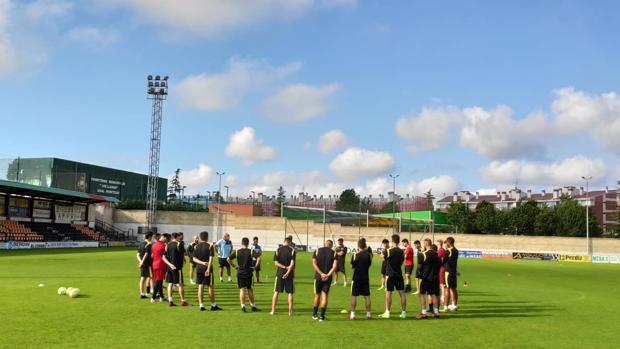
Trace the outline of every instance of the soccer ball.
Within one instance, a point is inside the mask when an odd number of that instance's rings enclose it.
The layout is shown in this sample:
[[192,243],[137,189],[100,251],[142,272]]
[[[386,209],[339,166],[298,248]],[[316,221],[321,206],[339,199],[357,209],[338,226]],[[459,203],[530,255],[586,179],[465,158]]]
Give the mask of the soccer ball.
[[73,289],[72,287],[68,287],[67,289],[66,287],[66,291],[65,294],[67,295],[71,294],[70,293]]
[[67,293],[67,289],[64,287],[60,287],[57,292],[59,296],[60,295],[65,295]]
[[76,288],[72,288],[70,292],[68,293],[69,297],[74,298],[76,298],[80,296],[80,289]]

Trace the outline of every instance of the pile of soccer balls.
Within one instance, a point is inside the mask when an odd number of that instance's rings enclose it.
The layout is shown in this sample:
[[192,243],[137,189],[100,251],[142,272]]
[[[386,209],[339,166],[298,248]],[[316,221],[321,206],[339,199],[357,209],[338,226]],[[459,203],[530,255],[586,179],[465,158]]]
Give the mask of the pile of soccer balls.
[[78,288],[68,287],[70,288],[60,287],[57,292],[59,296],[60,295],[67,295],[72,298],[76,298],[80,296],[80,289]]

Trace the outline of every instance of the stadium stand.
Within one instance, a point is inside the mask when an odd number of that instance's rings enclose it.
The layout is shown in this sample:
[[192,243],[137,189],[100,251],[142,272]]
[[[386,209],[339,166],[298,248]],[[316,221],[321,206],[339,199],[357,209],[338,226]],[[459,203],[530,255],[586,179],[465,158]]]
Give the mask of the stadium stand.
[[5,220],[0,222],[0,241],[44,241],[44,236],[32,231],[32,230],[16,221]]
[[88,227],[83,225],[75,224],[47,223],[39,222],[20,222],[8,220],[4,220],[0,222],[0,242],[15,241],[33,242],[40,241],[106,241],[105,236],[94,231]]

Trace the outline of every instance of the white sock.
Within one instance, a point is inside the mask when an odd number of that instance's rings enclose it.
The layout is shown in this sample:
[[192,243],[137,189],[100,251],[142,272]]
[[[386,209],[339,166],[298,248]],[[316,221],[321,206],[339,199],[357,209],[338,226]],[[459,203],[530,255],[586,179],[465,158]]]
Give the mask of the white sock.
[[401,313],[402,314],[406,314],[406,310],[402,310]]
[[204,304],[202,303],[200,303],[199,306],[200,308],[204,308]]
[[173,302],[173,297],[168,297],[168,301],[171,302]]
[[439,307],[435,306],[434,305],[433,312],[435,314],[439,313]]
[[255,304],[253,303],[251,303],[251,307],[255,307]]
[[355,317],[355,311],[351,311],[350,313],[350,317]]
[[368,311],[366,313],[367,318],[368,317],[372,317],[372,313]]
[[211,303],[212,308],[213,307],[216,307],[217,305],[217,303]]
[[241,304],[241,307],[244,308],[247,306],[245,304]]
[[390,311],[388,310],[386,310],[385,313],[386,315],[390,315]]
[[422,310],[421,308],[421,313],[424,315],[428,314],[427,313],[427,311],[424,307]]

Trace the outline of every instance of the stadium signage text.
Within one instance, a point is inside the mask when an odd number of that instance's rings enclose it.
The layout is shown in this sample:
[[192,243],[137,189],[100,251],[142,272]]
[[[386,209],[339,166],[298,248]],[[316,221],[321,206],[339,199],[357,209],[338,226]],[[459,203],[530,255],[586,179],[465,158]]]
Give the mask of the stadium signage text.
[[559,256],[559,260],[561,261],[576,262],[590,262],[591,260],[590,256],[580,255],[564,255],[564,254]]
[[110,196],[119,197],[121,194],[121,190],[126,184],[125,182],[117,180],[97,178],[92,176],[90,180],[91,184],[91,192],[97,194],[106,196]]
[[620,256],[616,255],[593,255],[592,258],[592,262],[595,263],[603,263],[620,264]]
[[460,252],[459,250],[459,257],[471,259],[478,259],[482,258],[482,252],[480,251],[465,251],[461,250]]

